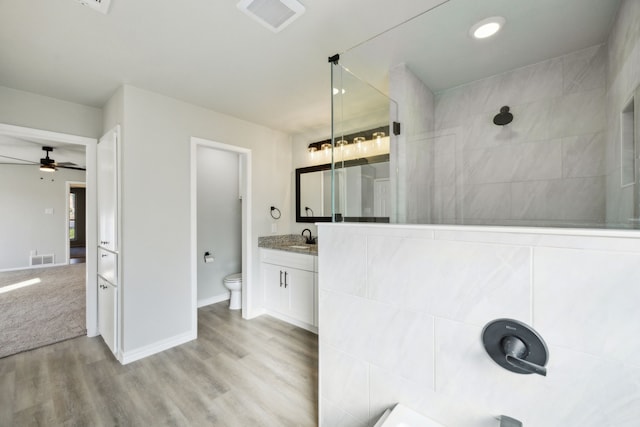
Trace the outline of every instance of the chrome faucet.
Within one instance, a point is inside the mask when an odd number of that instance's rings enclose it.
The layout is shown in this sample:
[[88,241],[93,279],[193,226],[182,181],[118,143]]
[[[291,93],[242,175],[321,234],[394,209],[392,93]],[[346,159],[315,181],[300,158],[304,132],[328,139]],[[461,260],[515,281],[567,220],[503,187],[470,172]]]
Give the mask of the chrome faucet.
[[[312,233],[310,229],[304,229],[301,234],[301,235],[305,237],[306,241],[304,242],[307,244],[315,244],[316,242],[316,238],[312,237]],[[308,238],[305,234],[306,231],[308,231]]]

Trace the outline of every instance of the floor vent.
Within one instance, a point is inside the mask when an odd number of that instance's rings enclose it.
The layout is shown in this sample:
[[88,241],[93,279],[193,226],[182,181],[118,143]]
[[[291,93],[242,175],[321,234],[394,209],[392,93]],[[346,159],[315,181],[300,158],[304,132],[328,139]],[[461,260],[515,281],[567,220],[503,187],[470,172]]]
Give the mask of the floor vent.
[[295,0],[242,0],[236,5],[239,9],[271,30],[276,33],[283,29],[305,12],[304,6]]
[[45,254],[41,255],[31,255],[30,258],[30,266],[34,266],[50,264],[54,264],[55,260],[54,259],[54,254]]
[[77,0],[78,2],[95,10],[101,13],[106,14],[108,13],[109,8],[111,1],[112,0]]

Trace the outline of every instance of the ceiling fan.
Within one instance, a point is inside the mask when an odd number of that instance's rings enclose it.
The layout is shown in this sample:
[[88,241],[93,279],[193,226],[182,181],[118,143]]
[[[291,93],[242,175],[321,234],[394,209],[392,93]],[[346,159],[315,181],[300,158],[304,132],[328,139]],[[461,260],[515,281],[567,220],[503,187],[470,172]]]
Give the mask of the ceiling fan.
[[74,163],[70,162],[63,162],[57,163],[54,159],[49,157],[49,154],[55,149],[50,146],[43,146],[42,149],[46,154],[44,158],[41,158],[39,163],[32,161],[8,156],[0,155],[0,157],[6,158],[12,160],[23,162],[17,164],[30,165],[34,165],[38,164],[40,171],[45,172],[55,172],[58,168],[78,170],[85,171],[86,169]]
[[86,169],[81,167],[74,163],[70,162],[66,162],[56,163],[55,160],[49,157],[49,153],[55,149],[49,146],[43,146],[42,148],[46,153],[45,158],[40,158],[40,171],[47,172],[54,172],[58,168],[71,169],[76,170],[80,170],[85,171]]

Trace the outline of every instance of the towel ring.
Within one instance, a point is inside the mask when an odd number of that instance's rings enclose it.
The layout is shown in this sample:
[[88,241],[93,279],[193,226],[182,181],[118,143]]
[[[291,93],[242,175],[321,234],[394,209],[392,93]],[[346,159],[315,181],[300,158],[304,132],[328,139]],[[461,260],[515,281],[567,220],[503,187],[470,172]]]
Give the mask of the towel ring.
[[270,209],[270,214],[273,219],[280,219],[281,215],[281,213],[279,209],[273,206],[271,206]]

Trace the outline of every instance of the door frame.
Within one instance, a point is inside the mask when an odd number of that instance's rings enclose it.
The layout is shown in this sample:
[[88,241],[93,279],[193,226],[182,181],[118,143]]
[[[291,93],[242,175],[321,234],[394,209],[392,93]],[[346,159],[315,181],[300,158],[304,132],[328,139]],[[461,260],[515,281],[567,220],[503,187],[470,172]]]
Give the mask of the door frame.
[[197,249],[197,148],[202,147],[237,153],[240,159],[240,171],[239,175],[240,181],[239,189],[242,201],[242,238],[242,317],[247,319],[252,317],[251,311],[252,305],[251,285],[253,276],[252,271],[253,262],[252,257],[252,229],[251,225],[252,197],[251,187],[252,153],[249,149],[195,137],[191,137],[190,168],[191,172],[190,189],[190,233],[191,287],[192,329],[197,335],[197,264],[200,259]]
[[[86,162],[86,243],[87,247],[86,270],[86,320],[87,336],[92,337],[98,335],[97,320],[97,233],[96,158],[97,139],[69,134],[43,130],[0,123],[0,134],[25,139],[35,139],[70,144],[84,145]],[[66,241],[68,246],[68,233]]]
[[[66,256],[65,263],[69,265],[70,259],[70,241],[68,237],[70,229],[69,226],[70,221],[69,214],[69,209],[66,209],[65,218],[65,252]],[[78,181],[66,181],[65,199],[68,204],[69,200],[70,194],[72,188],[86,188],[86,183]],[[86,220],[87,212],[86,199],[85,202],[85,222]],[[85,192],[85,199],[86,197],[86,190]],[[86,246],[86,240],[85,242],[85,248]]]

